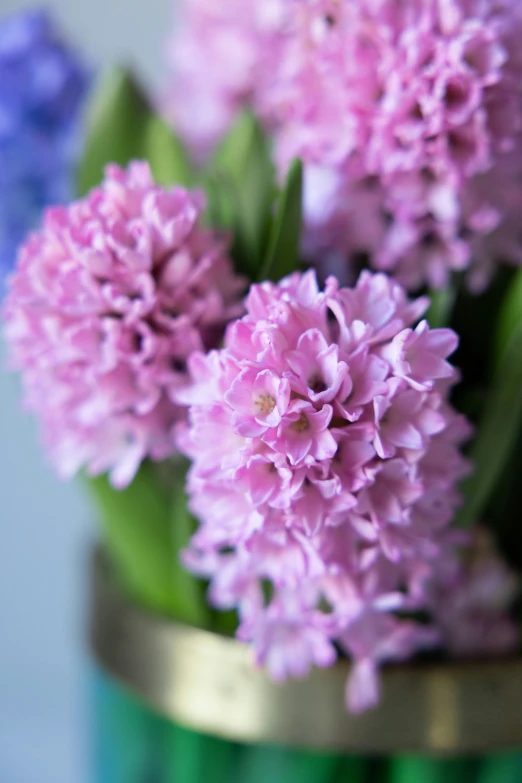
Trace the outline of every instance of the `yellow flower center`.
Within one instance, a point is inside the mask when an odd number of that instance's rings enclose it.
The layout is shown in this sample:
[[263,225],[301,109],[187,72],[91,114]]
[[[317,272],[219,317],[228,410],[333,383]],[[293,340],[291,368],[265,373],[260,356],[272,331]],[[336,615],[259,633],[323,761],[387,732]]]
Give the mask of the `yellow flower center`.
[[254,405],[259,415],[268,415],[274,410],[276,403],[274,398],[270,395],[265,393],[266,394],[260,394],[255,401]]
[[293,422],[291,426],[293,430],[299,433],[305,432],[309,429],[310,425],[308,419],[304,413],[301,413],[300,418]]

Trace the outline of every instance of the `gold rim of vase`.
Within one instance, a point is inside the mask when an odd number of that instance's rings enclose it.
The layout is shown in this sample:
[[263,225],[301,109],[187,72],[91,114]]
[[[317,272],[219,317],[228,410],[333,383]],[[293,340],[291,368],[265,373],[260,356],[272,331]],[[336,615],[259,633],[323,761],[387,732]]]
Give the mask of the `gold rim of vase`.
[[381,701],[377,708],[357,717],[346,713],[344,691],[351,664],[345,660],[328,669],[314,670],[307,679],[278,685],[253,665],[249,648],[236,640],[188,626],[152,614],[130,603],[115,585],[105,558],[98,550],[93,560],[91,611],[91,646],[100,665],[156,712],[191,729],[241,743],[277,744],[346,753],[420,753],[434,755],[462,755],[522,747],[522,659],[430,664],[402,664],[383,669]]

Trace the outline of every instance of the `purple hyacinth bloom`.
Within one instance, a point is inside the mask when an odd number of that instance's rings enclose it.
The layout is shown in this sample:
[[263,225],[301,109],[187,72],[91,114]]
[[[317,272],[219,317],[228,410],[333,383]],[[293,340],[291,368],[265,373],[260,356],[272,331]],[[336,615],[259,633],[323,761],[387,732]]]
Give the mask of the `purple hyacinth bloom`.
[[72,196],[72,170],[79,148],[78,120],[79,110],[87,88],[88,75],[72,50],[64,43],[48,15],[38,9],[10,16],[0,23],[0,167],[2,174],[0,181],[0,281],[13,264],[17,248],[27,232],[36,224],[45,205],[64,201]]

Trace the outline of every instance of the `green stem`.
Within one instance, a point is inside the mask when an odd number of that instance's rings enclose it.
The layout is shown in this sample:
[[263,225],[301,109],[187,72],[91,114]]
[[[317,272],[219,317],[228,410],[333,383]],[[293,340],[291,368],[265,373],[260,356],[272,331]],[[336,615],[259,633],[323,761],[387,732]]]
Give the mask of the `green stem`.
[[457,283],[453,278],[444,289],[431,291],[429,294],[431,304],[426,317],[429,323],[432,328],[439,328],[447,326],[451,322],[451,318],[458,291],[458,287]]

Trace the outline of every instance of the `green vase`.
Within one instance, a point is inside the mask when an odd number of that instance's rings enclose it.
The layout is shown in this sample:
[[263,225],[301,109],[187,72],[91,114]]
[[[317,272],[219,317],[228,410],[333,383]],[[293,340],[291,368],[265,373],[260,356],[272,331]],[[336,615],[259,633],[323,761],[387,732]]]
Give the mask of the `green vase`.
[[92,768],[89,783],[367,783],[366,762],[360,759],[268,746],[252,746],[235,743],[190,731],[158,715],[110,677],[97,669],[92,674],[93,728]]

